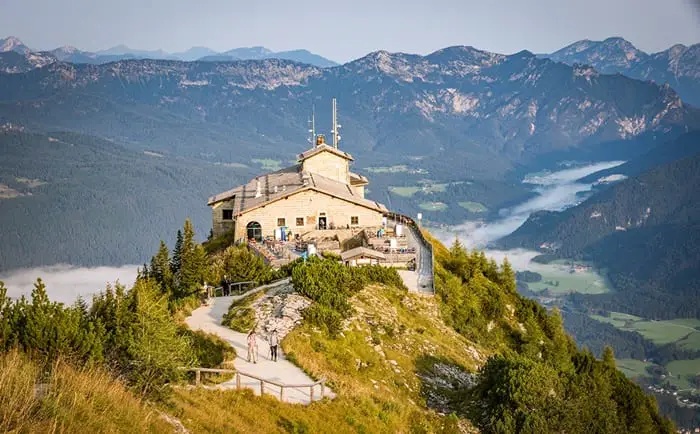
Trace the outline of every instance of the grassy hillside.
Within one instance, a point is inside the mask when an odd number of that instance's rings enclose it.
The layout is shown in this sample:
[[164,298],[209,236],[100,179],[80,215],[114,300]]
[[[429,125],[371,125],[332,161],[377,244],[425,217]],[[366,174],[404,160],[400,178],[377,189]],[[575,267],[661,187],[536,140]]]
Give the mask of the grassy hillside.
[[[180,331],[176,325],[181,309],[197,305],[201,280],[222,272],[232,275],[244,264],[251,264],[253,255],[244,248],[230,248],[207,258],[202,246],[193,242],[194,230],[188,221],[172,261],[164,244],[129,292],[119,286],[95,298],[90,308],[79,302],[71,307],[49,302],[39,281],[30,301],[8,301],[0,291],[0,343],[6,351],[19,346],[45,366],[54,366],[53,376],[61,375],[60,359],[105,370],[124,379],[131,391],[150,400],[193,432],[475,432],[500,433],[523,432],[636,432],[643,433],[672,432],[672,424],[659,416],[655,403],[616,369],[612,351],[606,349],[602,362],[586,351],[579,351],[563,330],[560,316],[521,296],[515,291],[515,276],[507,262],[499,266],[479,252],[466,252],[458,243],[448,250],[434,240],[436,256],[436,297],[409,294],[395,270],[381,267],[349,268],[329,258],[298,261],[276,273],[290,274],[295,289],[314,303],[303,312],[304,322],[281,342],[288,357],[315,378],[326,377],[337,397],[306,406],[281,403],[271,397],[254,397],[250,391],[215,391],[185,387],[178,365],[217,366],[227,357],[222,342]],[[92,383],[77,391],[69,384],[53,387],[58,397],[71,396],[73,404],[85,401],[86,412],[72,411],[69,431],[93,430],[92,420],[79,419],[102,401],[95,401]],[[48,413],[25,411],[24,395],[11,392],[19,387],[8,381],[0,384],[0,396],[9,396],[10,407],[26,412],[23,423],[40,427]],[[105,427],[95,431],[162,432],[170,429],[146,426],[150,419],[126,414],[126,423],[141,426],[110,428],[111,415],[106,415]],[[126,405],[137,400],[105,393],[104,398]],[[24,359],[15,370],[31,369],[34,362]],[[270,277],[271,269],[262,266],[255,273]]]
[[344,322],[342,331],[336,338],[308,323],[294,330],[283,342],[284,353],[314,378],[327,377],[329,386],[337,395],[336,399],[317,402],[307,407],[280,403],[273,397],[259,398],[249,392],[192,390],[178,389],[174,392],[172,414],[181,419],[186,426],[196,432],[452,432],[459,426],[465,429],[473,429],[468,421],[454,417],[450,418],[441,417],[428,407],[446,401],[454,391],[451,383],[465,376],[465,369],[472,371],[486,358],[482,349],[458,334],[441,321],[435,300],[413,295],[395,287],[372,285],[362,290],[350,300],[355,313]]
[[[282,344],[287,355],[314,378],[325,377],[338,396],[305,408],[279,403],[271,397],[254,397],[250,392],[190,390],[177,389],[171,411],[194,431],[239,432],[285,431],[290,432],[469,432],[478,428],[483,432],[583,432],[590,426],[596,432],[671,432],[671,423],[659,417],[654,401],[616,370],[610,351],[603,362],[577,347],[564,332],[558,314],[548,314],[541,306],[516,294],[513,274],[508,263],[499,266],[479,252],[468,253],[458,245],[449,250],[435,242],[437,259],[436,296],[427,298],[409,293],[389,276],[373,276],[386,282],[357,288],[341,286],[352,277],[325,260],[295,266],[291,276],[298,290],[316,300],[315,308],[305,315],[306,322],[286,337]],[[326,280],[329,294],[318,282]]]
[[76,369],[63,362],[55,362],[49,375],[35,363],[15,351],[0,355],[0,432],[131,432],[172,432],[174,427],[162,417],[157,409],[138,398],[106,372],[98,369]]

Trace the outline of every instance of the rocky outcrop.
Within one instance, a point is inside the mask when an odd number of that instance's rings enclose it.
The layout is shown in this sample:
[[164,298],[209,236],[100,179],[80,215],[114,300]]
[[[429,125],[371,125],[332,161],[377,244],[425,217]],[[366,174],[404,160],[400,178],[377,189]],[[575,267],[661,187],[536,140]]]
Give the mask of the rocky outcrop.
[[302,322],[302,311],[311,304],[311,300],[296,293],[290,282],[289,284],[274,288],[269,291],[262,297],[255,301],[251,306],[255,312],[257,324],[256,328],[256,332],[265,336],[269,335],[273,330],[276,330],[281,340],[298,325]]

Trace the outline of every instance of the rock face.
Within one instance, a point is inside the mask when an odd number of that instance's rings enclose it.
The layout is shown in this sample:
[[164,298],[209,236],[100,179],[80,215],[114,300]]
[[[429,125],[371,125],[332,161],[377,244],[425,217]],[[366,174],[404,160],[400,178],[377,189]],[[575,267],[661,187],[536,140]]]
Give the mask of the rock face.
[[422,380],[425,387],[424,391],[427,405],[435,410],[444,414],[448,414],[454,411],[453,393],[471,388],[477,384],[478,378],[478,374],[466,372],[456,366],[438,362],[432,365],[431,370],[418,374]]
[[276,330],[281,340],[302,321],[302,311],[311,304],[310,300],[300,295],[295,292],[293,286],[291,284],[272,289],[262,297],[254,302],[251,306],[255,311],[257,322],[256,332],[264,336],[268,336],[273,330]]

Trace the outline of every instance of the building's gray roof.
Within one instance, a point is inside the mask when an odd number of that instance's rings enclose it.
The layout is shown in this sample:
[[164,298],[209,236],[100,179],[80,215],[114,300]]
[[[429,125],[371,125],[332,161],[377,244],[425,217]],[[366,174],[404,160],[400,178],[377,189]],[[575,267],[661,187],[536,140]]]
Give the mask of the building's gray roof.
[[386,257],[383,253],[369,248],[360,246],[346,251],[341,253],[341,260],[346,261],[356,257],[363,256],[381,260],[384,260]]
[[351,185],[361,185],[368,184],[369,182],[367,178],[359,174],[351,172],[349,172],[350,179]]
[[316,146],[315,147],[304,152],[299,154],[298,159],[300,162],[314,155],[316,155],[322,152],[330,152],[336,155],[341,157],[352,161],[353,157],[348,153],[342,151],[334,147],[324,143]]
[[[387,208],[382,204],[362,197],[356,194],[350,186],[344,183],[330,179],[314,173],[304,172],[301,164],[259,176],[245,184],[209,198],[208,205],[212,206],[216,203],[233,199],[233,207],[234,215],[239,215],[272,202],[306,190],[312,190],[327,194],[355,204],[382,212],[388,212]],[[257,187],[257,179],[261,186],[260,196],[256,197]]]

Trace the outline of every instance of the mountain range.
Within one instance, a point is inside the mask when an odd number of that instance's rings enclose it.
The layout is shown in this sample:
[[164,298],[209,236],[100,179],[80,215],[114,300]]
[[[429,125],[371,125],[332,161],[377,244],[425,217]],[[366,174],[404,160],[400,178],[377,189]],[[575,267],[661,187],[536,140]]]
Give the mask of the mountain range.
[[[638,49],[630,42],[620,37],[611,37],[601,41],[580,40],[552,53],[537,55],[542,58],[547,58],[570,65],[589,65],[602,74],[622,74],[636,79],[653,81],[659,84],[667,83],[679,93],[686,102],[700,107],[700,44],[689,45],[677,44],[659,52],[647,53]],[[11,72],[23,72],[56,61],[75,63],[101,64],[128,59],[151,59],[193,61],[223,61],[277,59],[290,60],[323,68],[337,66],[337,63],[304,49],[276,52],[261,46],[238,48],[223,52],[218,52],[207,47],[193,47],[183,52],[169,53],[162,50],[140,50],[121,45],[97,52],[84,51],[68,46],[60,47],[50,51],[36,52],[30,49],[16,37],[0,38],[0,71]],[[27,57],[23,60],[18,58],[6,59],[3,53],[12,51]]]
[[681,95],[686,102],[700,107],[700,43],[689,46],[677,44],[665,50],[654,53],[647,53],[638,49],[628,41],[619,37],[613,37],[601,41],[581,40],[550,54],[545,54],[540,56],[571,65],[578,64],[586,64],[591,66],[601,73],[609,74],[618,73],[641,80],[652,80],[658,84],[668,83]]
[[[593,160],[634,158],[688,131],[700,128],[700,110],[686,104],[671,86],[600,73],[590,66],[570,66],[523,51],[509,56],[464,46],[447,47],[425,56],[379,51],[340,66],[326,68],[280,59],[197,62],[143,59],[122,60],[105,64],[76,64],[59,61],[13,73],[0,73],[0,123],[37,136],[52,137],[59,132],[79,135],[85,143],[96,143],[136,155],[157,154],[164,170],[172,175],[165,162],[212,168],[211,179],[202,180],[203,198],[234,185],[239,179],[294,162],[296,155],[307,148],[307,120],[315,104],[317,133],[329,132],[331,97],[337,97],[343,130],[341,147],[355,156],[355,170],[371,178],[368,196],[407,214],[423,213],[427,221],[455,224],[475,215],[458,202],[481,202],[493,213],[531,194],[519,182],[524,172],[546,168],[565,159]],[[86,241],[95,248],[67,256],[59,250],[48,250],[40,260],[41,265],[62,262],[111,264],[142,261],[140,253],[153,243],[142,233],[130,249],[115,250]],[[0,207],[0,220],[7,229],[1,233],[17,237],[31,229],[6,206]],[[177,208],[191,211],[199,228],[209,227],[204,201],[188,196]],[[100,205],[91,186],[71,182],[62,188],[75,200]],[[150,213],[174,213],[170,206],[147,212],[149,200],[137,200],[148,193],[134,190],[137,206],[129,218],[137,220]],[[108,236],[112,223],[88,218],[90,240]],[[28,55],[15,40],[3,57],[29,61]],[[173,222],[152,226],[151,240],[173,232]],[[101,184],[120,184],[121,176],[118,170],[102,173]],[[1,182],[18,191],[17,178],[35,179],[36,175],[16,173]],[[14,266],[40,265],[31,259],[10,253]],[[82,153],[87,165],[101,161],[99,154]],[[226,167],[235,172],[222,181],[215,168]],[[3,148],[3,156],[21,151],[21,146]],[[39,190],[21,200],[38,200]],[[401,195],[396,188],[406,188],[416,193]],[[27,250],[42,249],[35,242],[27,244]],[[53,172],[47,162],[45,175],[52,178]],[[431,190],[420,188],[427,183],[439,186]],[[69,226],[73,218],[55,220]],[[265,50],[257,50],[257,56],[267,56]],[[0,199],[2,205],[17,199]]]
[[337,66],[337,63],[304,49],[276,52],[263,47],[249,47],[237,48],[224,52],[218,52],[206,47],[193,47],[183,52],[169,53],[162,50],[145,50],[133,49],[124,45],[119,45],[106,50],[94,52],[84,51],[71,46],[64,46],[48,51],[40,51],[32,50],[17,38],[11,36],[0,40],[0,71],[13,72],[23,72],[37,66],[30,62],[18,70],[8,68],[4,65],[7,60],[3,59],[2,53],[13,52],[28,56],[40,57],[44,59],[44,64],[57,61],[79,64],[100,64],[130,59],[178,60],[183,61],[222,61],[266,59],[283,59],[323,67]]

